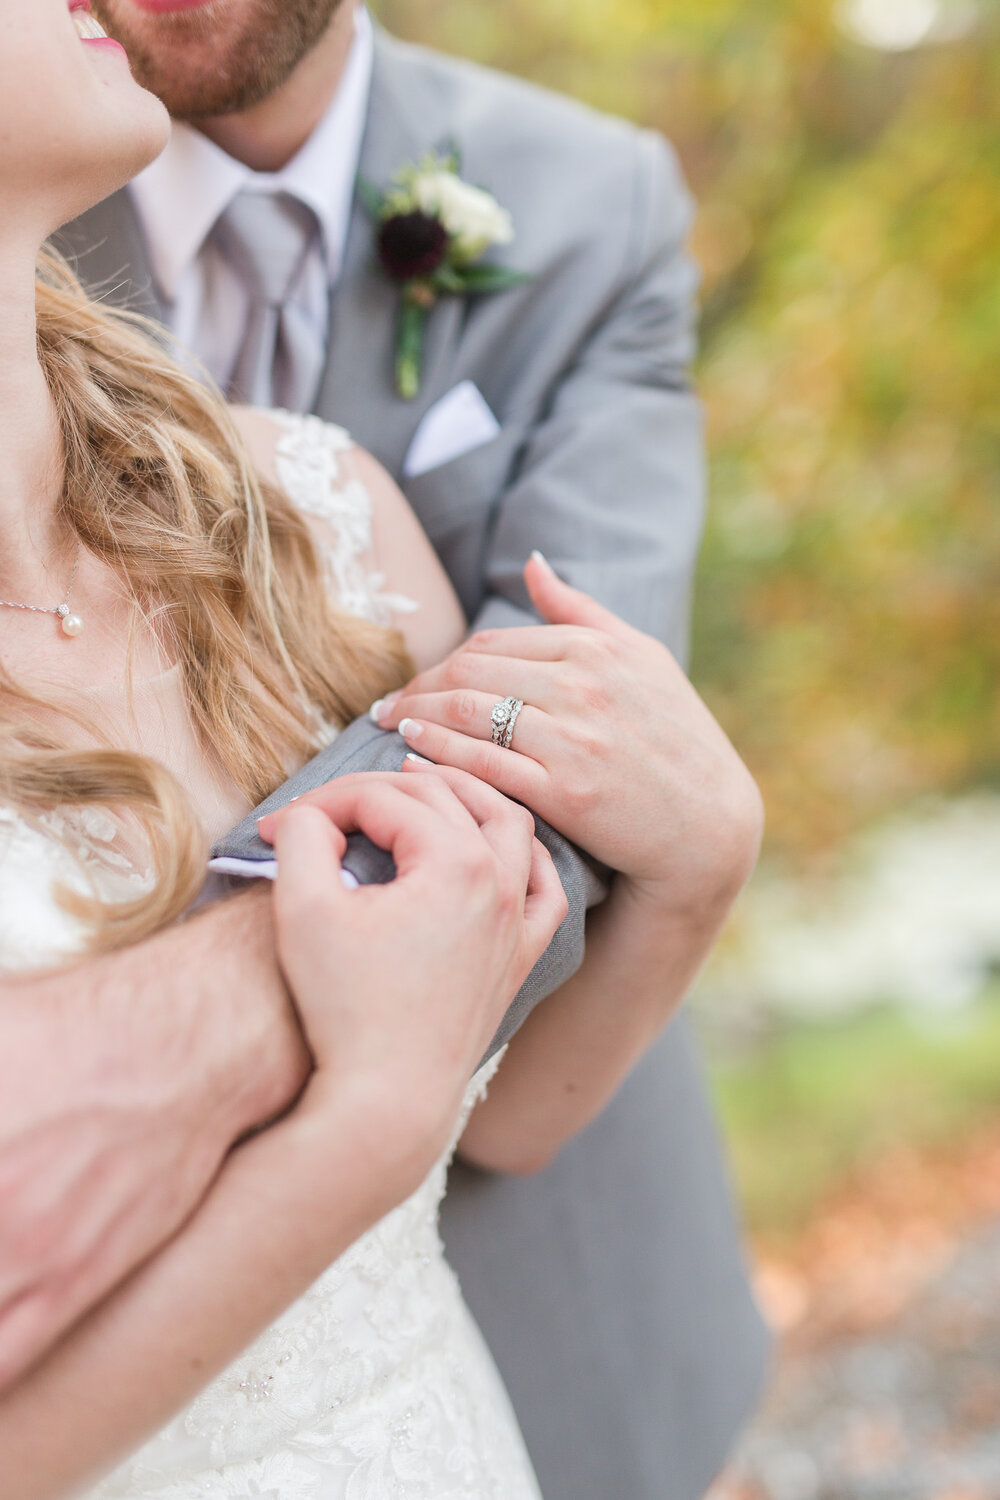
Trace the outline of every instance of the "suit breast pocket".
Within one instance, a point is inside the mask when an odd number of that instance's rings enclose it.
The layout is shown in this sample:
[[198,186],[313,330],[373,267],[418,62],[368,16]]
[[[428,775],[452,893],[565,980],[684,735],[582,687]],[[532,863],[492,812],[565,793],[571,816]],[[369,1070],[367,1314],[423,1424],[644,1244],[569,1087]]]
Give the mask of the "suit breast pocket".
[[483,569],[495,507],[506,486],[525,433],[521,427],[508,426],[487,443],[417,477],[403,481],[403,489],[423,529],[436,549],[468,615],[477,607],[482,594]]

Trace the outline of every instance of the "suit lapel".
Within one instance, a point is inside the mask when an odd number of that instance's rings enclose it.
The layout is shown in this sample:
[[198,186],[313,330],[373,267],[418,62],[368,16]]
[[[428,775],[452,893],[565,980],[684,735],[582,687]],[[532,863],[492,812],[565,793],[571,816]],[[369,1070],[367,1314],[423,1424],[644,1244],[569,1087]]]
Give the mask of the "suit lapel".
[[130,194],[124,188],[67,225],[53,237],[54,244],[69,260],[93,297],[163,322],[165,311],[154,280],[146,246]]
[[[343,424],[397,476],[414,431],[425,410],[446,385],[452,351],[462,324],[462,299],[442,298],[428,321],[423,385],[418,399],[404,402],[394,391],[394,360],[399,291],[380,271],[374,260],[374,224],[355,192],[342,272],[332,303],[327,367],[316,405],[318,414]],[[402,164],[417,160],[440,142],[435,120],[414,106],[408,85],[411,66],[399,44],[377,31],[371,95],[358,175],[383,188]]]

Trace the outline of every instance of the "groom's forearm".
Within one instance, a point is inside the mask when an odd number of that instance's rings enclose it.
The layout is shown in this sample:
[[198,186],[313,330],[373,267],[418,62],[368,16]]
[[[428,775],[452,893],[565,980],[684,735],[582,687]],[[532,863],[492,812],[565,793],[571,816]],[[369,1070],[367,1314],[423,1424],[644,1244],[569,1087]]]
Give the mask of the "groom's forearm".
[[0,1389],[19,1375],[83,1313],[172,1235],[201,1200],[233,1142],[292,1103],[309,1072],[309,1058],[277,967],[271,933],[269,892],[254,890],[136,946],[53,973],[0,983]]

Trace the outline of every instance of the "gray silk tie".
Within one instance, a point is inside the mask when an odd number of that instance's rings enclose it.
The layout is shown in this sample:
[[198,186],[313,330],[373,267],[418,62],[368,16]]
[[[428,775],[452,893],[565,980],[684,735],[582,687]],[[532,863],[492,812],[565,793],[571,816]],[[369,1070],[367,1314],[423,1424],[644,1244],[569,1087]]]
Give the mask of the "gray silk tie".
[[293,411],[311,411],[323,370],[327,332],[326,319],[317,320],[295,299],[310,255],[321,253],[320,225],[313,211],[291,195],[241,190],[212,229],[211,240],[237,273],[250,297],[250,310],[245,335],[226,391],[232,400],[263,407],[285,407]]

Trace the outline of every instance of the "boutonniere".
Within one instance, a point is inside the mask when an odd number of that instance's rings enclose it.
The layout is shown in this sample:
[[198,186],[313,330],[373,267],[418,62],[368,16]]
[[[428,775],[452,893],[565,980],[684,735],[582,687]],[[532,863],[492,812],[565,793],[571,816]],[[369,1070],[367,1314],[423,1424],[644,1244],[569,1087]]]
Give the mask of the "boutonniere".
[[425,330],[429,314],[441,295],[491,294],[524,284],[531,278],[506,268],[480,263],[491,248],[510,244],[515,239],[512,217],[489,193],[462,180],[457,152],[428,154],[419,164],[403,165],[384,192],[362,179],[358,186],[375,221],[378,264],[389,279],[399,286],[401,298],[397,329],[395,371],[397,391],[406,399],[415,398],[420,388]]

